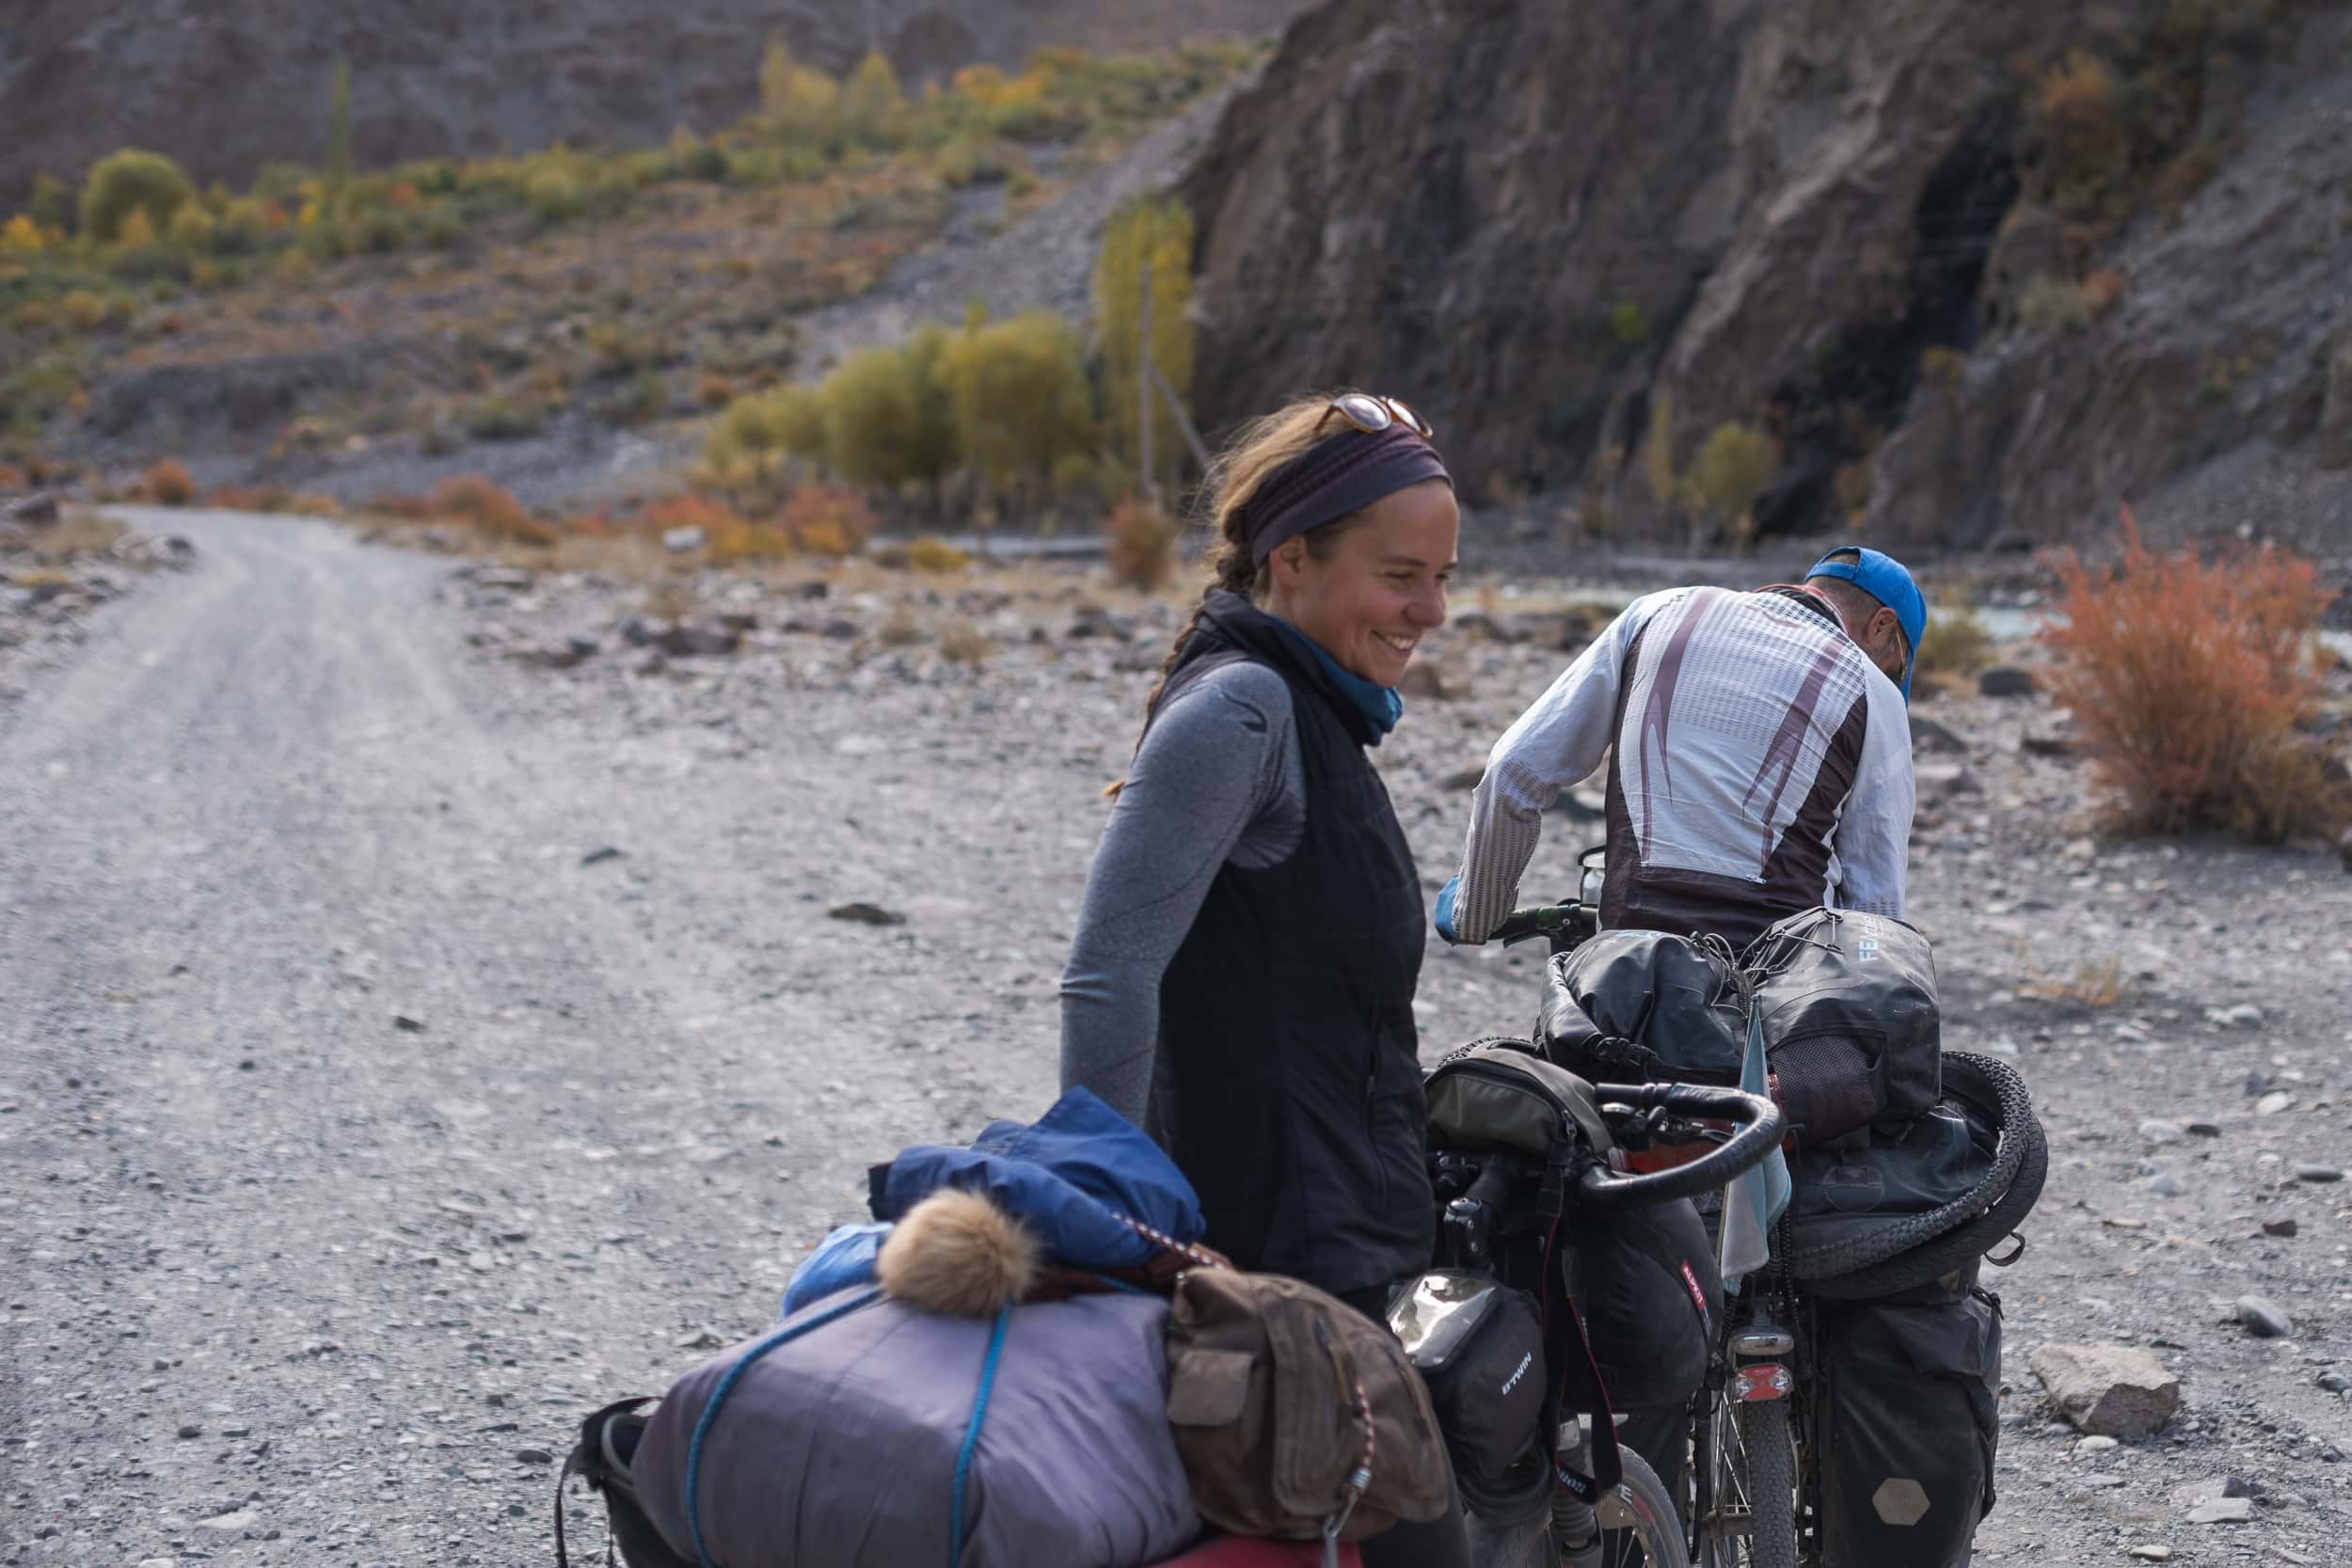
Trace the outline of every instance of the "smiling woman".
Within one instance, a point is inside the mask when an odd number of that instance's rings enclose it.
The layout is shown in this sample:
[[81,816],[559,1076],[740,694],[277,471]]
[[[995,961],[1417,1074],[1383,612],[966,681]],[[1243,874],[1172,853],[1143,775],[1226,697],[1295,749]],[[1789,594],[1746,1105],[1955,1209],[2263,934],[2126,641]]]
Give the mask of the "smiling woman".
[[[1210,583],[1148,701],[1144,731],[1095,857],[1062,985],[1062,1083],[1085,1085],[1152,1132],[1197,1189],[1212,1244],[1243,1268],[1298,1276],[1380,1320],[1392,1284],[1427,1267],[1434,1218],[1413,1006],[1425,929],[1419,873],[1369,752],[1397,723],[1404,706],[1394,689],[1422,637],[1443,623],[1459,523],[1453,487],[1423,420],[1394,400],[1350,393],[1296,402],[1247,428],[1210,473],[1216,535]],[[1364,1563],[1466,1564],[1469,1551],[1458,1508],[1432,1524],[1400,1526],[1363,1543]]]

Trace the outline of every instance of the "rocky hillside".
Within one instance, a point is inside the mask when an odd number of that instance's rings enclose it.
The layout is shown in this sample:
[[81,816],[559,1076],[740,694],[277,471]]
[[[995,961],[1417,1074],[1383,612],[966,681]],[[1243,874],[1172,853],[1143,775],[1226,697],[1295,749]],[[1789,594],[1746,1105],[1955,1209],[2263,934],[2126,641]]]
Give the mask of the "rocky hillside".
[[1189,176],[1206,330],[1197,363],[1200,412],[1221,424],[1299,387],[1354,380],[1394,390],[1431,410],[1470,485],[1485,494],[1573,488],[1588,528],[1654,534],[1740,526],[1799,532],[1858,522],[1875,539],[1975,546],[2057,537],[2130,499],[2143,515],[2317,539],[2351,518],[2352,398],[2352,11],[2306,0],[2055,0],[2034,7],[1919,0],[1872,7],[1867,26],[1839,0],[1589,0],[1566,6],[1351,0],[1307,13]]
[[363,167],[416,157],[527,150],[551,144],[656,145],[681,122],[704,131],[737,119],[756,103],[755,69],[768,32],[837,73],[878,46],[911,83],[980,60],[1012,66],[1040,45],[1073,44],[1098,51],[1154,47],[1206,34],[1255,35],[1279,26],[1303,0],[389,0],[368,8],[325,8],[294,0],[9,0],[0,44],[0,215],[22,207],[40,171],[73,181],[93,159],[126,144],[168,150],[199,179],[243,185],[264,161],[322,161],[333,64],[348,57],[355,80],[354,148]]

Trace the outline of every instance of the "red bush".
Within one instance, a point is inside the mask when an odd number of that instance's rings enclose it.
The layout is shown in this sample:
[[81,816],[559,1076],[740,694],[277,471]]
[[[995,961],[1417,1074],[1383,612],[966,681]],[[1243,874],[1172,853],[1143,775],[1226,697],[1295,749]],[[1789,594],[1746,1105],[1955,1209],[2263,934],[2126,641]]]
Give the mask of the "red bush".
[[2122,509],[2123,553],[2117,564],[2093,571],[2070,548],[2052,559],[2065,595],[2045,637],[2058,658],[2052,684],[2057,699],[2072,709],[2090,749],[2096,777],[2115,797],[2118,827],[2132,832],[2176,832],[2210,827],[2265,841],[2336,828],[2344,807],[2321,753],[2294,726],[2315,689],[2305,651],[2333,594],[2319,587],[2312,562],[2267,545],[2206,563],[2193,548],[2160,556],[2146,549],[2128,507]]
[[188,506],[197,497],[197,486],[184,466],[175,460],[167,459],[157,463],[146,470],[141,482],[145,497],[155,504],[173,507]]
[[467,524],[485,536],[497,541],[549,547],[560,540],[560,531],[552,525],[531,515],[515,497],[494,482],[483,476],[458,476],[442,481],[433,492],[433,510],[440,516]]

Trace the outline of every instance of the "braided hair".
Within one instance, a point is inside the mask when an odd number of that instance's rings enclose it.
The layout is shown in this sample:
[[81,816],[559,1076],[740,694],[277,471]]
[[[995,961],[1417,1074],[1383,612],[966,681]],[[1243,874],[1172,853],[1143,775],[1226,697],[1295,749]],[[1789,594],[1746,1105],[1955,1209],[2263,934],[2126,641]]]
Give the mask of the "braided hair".
[[[1212,462],[1202,485],[1203,506],[1215,535],[1207,559],[1208,578],[1190,615],[1164,660],[1145,703],[1146,730],[1169,675],[1204,615],[1209,594],[1221,590],[1258,600],[1271,583],[1271,568],[1255,563],[1244,522],[1246,505],[1270,473],[1317,443],[1319,427],[1339,393],[1305,395],[1244,426]],[[1342,534],[1361,518],[1358,513],[1330,522],[1303,534],[1310,556],[1327,560]],[[1126,782],[1122,778],[1108,785],[1103,794],[1115,799]]]

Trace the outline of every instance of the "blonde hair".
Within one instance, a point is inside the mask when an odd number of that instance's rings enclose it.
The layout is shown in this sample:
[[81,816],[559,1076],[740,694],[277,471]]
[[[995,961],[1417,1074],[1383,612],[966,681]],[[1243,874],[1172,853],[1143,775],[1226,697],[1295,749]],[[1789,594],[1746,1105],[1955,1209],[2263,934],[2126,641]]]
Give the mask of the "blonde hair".
[[[1255,562],[1243,518],[1248,501],[1273,472],[1323,439],[1324,420],[1343,391],[1301,396],[1243,426],[1211,463],[1202,484],[1200,509],[1215,535],[1207,559],[1207,578],[1192,613],[1166,657],[1145,704],[1146,728],[1171,671],[1201,621],[1209,594],[1219,590],[1261,599],[1272,578],[1269,568]],[[1352,514],[1311,530],[1303,536],[1310,554],[1319,561],[1330,555],[1340,535],[1360,519],[1360,514]],[[1105,797],[1117,797],[1125,782],[1122,778],[1104,788]]]

